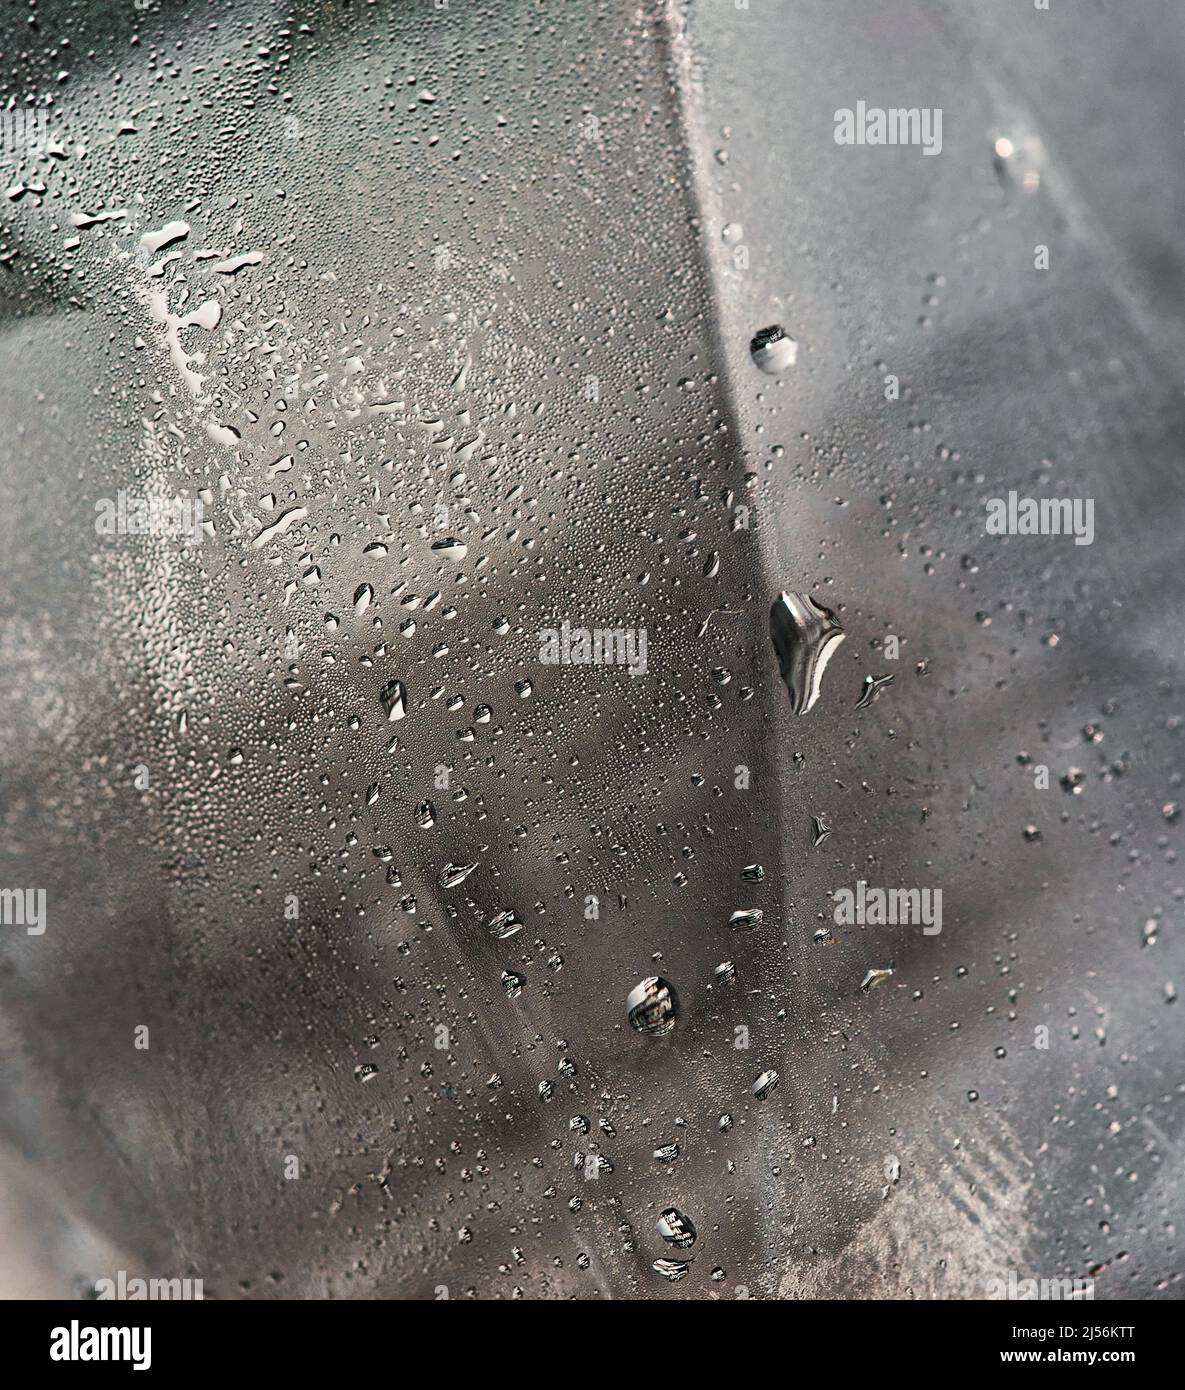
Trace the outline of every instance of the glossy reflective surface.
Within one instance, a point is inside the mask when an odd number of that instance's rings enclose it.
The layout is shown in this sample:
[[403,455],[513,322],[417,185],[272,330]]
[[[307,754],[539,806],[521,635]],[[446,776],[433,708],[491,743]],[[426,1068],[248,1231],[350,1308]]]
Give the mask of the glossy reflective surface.
[[[1023,6],[454,4],[41,6],[0,26],[4,102],[47,112],[46,129],[9,126],[0,235],[3,605],[0,626],[0,883],[12,891],[0,945],[4,1146],[12,1289],[84,1290],[118,1270],[203,1279],[207,1297],[982,1297],[999,1278],[1094,1278],[1097,1298],[1179,1296],[1181,1193],[1180,579],[1179,81],[1185,40],[1168,2],[1044,13]],[[782,684],[770,613],[783,590],[832,611],[845,637],[802,680],[801,716]],[[988,532],[990,502],[1016,498],[1091,500],[1092,538]],[[941,146],[837,143],[857,105],[942,110]]]

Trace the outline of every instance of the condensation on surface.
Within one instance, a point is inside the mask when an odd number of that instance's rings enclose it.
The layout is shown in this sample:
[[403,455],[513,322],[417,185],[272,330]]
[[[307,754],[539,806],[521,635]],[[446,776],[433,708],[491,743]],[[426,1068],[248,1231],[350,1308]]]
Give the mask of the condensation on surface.
[[[1040,74],[989,22],[907,4],[891,42],[820,3],[779,10],[620,4],[172,4],[44,4],[0,24],[0,104],[47,106],[49,144],[5,150],[0,223],[4,455],[0,528],[0,881],[47,889],[45,936],[4,930],[0,971],[6,1073],[0,1119],[23,1188],[86,1234],[58,1244],[60,1279],[79,1290],[125,1266],[204,1279],[208,1297],[980,1297],[995,1276],[1095,1277],[1099,1296],[1179,1294],[1181,1023],[1165,986],[1182,975],[1177,830],[1180,618],[1158,595],[1182,505],[1172,444],[1178,355],[1154,291],[1180,270],[1178,251],[1128,253],[1138,233],[1089,180],[1075,131],[1043,128],[1026,99]],[[832,112],[913,74],[948,114],[943,157],[836,147]],[[1094,496],[1100,537],[1090,549],[984,536],[983,501],[1010,488]],[[835,923],[832,893],[856,882],[943,888],[942,933]],[[782,592],[831,614],[845,637],[788,699],[769,623]],[[103,533],[95,518],[141,499],[173,506],[185,534]],[[1033,289],[1033,244],[1054,239],[1054,282]],[[1116,23],[1111,45],[1143,42],[1134,19]]]

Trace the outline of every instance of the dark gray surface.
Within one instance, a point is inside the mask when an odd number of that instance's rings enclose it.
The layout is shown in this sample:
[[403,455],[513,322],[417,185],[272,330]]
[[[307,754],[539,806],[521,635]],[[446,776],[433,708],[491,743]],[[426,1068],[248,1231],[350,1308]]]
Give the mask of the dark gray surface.
[[[204,1278],[207,1296],[592,1297],[980,1297],[993,1277],[1096,1277],[1098,1298],[1180,1295],[1182,1017],[1165,984],[1182,981],[1180,830],[1160,809],[1179,798],[1180,533],[1182,22],[1174,4],[1063,6],[710,2],[682,8],[462,3],[400,6],[40,6],[0,27],[4,101],[51,94],[67,158],[39,163],[48,190],[0,205],[4,424],[0,654],[0,883],[48,888],[48,931],[0,940],[3,1134],[49,1268],[79,1286],[126,1266]],[[847,632],[809,715],[792,715],[767,630],[780,589],[815,592]],[[151,487],[211,491],[214,534],[198,547],[93,533],[95,499]],[[943,888],[944,931],[843,928],[816,944],[834,889],[857,881]],[[984,536],[984,501],[1007,490],[1095,498],[1096,542]],[[943,154],[836,146],[832,113],[856,103],[943,107]],[[649,672],[540,665],[538,630],[560,622],[648,628]],[[194,400],[144,300],[154,283],[224,307],[217,331],[185,330],[212,400]],[[631,1031],[624,1001],[652,973],[677,987],[680,1021],[663,1040]],[[655,1220],[675,1205],[699,1230],[687,1279],[664,1283]],[[135,260],[137,237],[183,216],[192,230],[159,283]],[[799,341],[798,365],[779,382],[756,371],[747,344],[772,322]],[[998,137],[1041,142],[1035,193],[992,165]],[[309,516],[263,548],[250,543],[276,511],[299,502]],[[231,278],[194,258],[204,248],[266,257]],[[408,718],[385,722],[378,691],[396,676],[409,688]],[[854,709],[865,674],[897,676],[870,708]],[[128,217],[74,233],[68,215],[103,207]],[[723,224],[739,224],[750,267],[734,269]],[[525,927],[499,943],[485,925],[505,908]],[[587,1182],[575,1153],[604,1153],[613,1169]],[[476,862],[462,886],[439,889],[444,864]],[[759,930],[729,931],[731,912],[761,906]],[[1050,767],[1052,788],[1038,792],[1021,752]],[[461,561],[429,549],[445,533],[467,541]],[[761,1101],[749,1088],[770,1067],[781,1084]],[[1057,784],[1071,765],[1087,774],[1077,796]],[[412,819],[425,796],[438,806],[431,830]],[[502,971],[526,975],[519,998],[504,996]],[[362,581],[378,602],[351,616]],[[895,666],[873,643],[901,638]],[[813,815],[834,829],[812,849]]]

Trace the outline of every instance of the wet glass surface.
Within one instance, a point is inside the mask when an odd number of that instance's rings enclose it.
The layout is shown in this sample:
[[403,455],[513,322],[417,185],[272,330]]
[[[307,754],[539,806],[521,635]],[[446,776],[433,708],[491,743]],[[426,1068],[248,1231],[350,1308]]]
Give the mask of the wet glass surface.
[[[0,1117],[11,1289],[82,1292],[118,1269],[203,1280],[208,1297],[592,1298],[981,1297],[993,1278],[1093,1278],[1096,1297],[1179,1297],[1182,1133],[1181,612],[1180,121],[1175,111],[1185,36],[1169,0],[1064,13],[984,4],[502,4],[51,4],[0,19],[0,315],[0,889]],[[942,111],[897,142],[878,141],[874,108]]]

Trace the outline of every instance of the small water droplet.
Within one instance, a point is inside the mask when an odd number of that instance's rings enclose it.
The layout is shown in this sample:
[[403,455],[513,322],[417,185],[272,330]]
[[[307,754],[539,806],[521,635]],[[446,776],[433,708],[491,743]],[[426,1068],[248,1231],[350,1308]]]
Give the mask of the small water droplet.
[[1069,767],[1060,779],[1060,785],[1065,792],[1072,795],[1080,795],[1086,780],[1086,773],[1078,767]]

